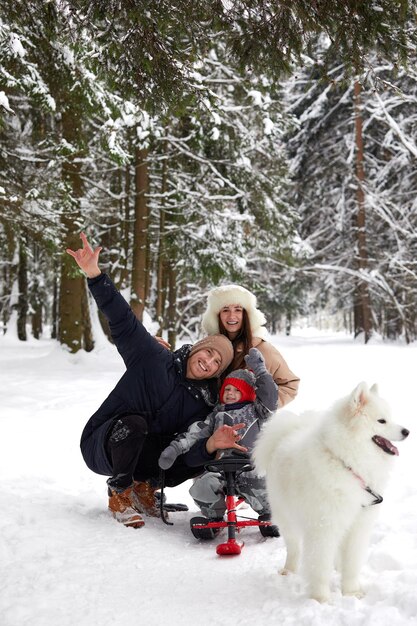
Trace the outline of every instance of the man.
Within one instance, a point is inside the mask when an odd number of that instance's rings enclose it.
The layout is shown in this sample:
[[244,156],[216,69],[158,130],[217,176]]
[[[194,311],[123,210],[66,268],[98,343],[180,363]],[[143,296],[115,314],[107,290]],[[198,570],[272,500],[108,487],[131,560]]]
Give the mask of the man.
[[[184,432],[193,421],[204,420],[216,402],[218,393],[217,379],[232,361],[233,349],[231,342],[222,335],[213,335],[198,342],[193,346],[185,346],[174,354],[168,351],[149,334],[106,274],[102,274],[97,262],[101,248],[91,249],[84,233],[81,233],[83,248],[76,251],[66,249],[87,276],[89,288],[99,308],[108,320],[113,340],[126,365],[126,371],[104,402],[88,421],[81,436],[81,449],[85,462],[92,471],[108,476],[109,508],[116,520],[129,527],[138,528],[145,525],[141,513],[157,516],[159,511],[155,501],[155,491],[158,487],[158,459],[161,452],[177,433]],[[166,474],[166,485],[173,486],[201,473],[205,462],[214,457],[206,449],[201,447],[178,460]],[[217,434],[214,444],[217,449],[232,446],[238,434],[230,428]]]

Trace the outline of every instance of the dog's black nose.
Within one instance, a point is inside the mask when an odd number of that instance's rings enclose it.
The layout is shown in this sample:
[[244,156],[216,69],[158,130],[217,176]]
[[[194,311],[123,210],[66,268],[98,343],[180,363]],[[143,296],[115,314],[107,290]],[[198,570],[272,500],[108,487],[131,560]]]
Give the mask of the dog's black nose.
[[404,428],[405,429],[401,429],[403,430],[401,431],[404,438],[406,438],[409,434],[410,431],[409,430]]

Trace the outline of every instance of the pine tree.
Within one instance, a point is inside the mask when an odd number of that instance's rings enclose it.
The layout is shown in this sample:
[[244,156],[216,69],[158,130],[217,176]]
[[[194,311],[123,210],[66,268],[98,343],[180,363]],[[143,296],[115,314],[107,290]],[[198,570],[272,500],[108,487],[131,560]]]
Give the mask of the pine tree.
[[[75,231],[79,232],[82,219],[81,207],[83,191],[82,176],[83,162],[87,155],[83,143],[89,128],[87,113],[92,117],[99,109],[110,115],[115,101],[107,97],[104,84],[92,73],[89,61],[94,44],[86,41],[82,31],[75,41],[70,37],[64,4],[44,3],[34,0],[21,6],[10,2],[2,3],[0,16],[6,19],[1,22],[0,41],[4,61],[0,70],[3,81],[3,116],[0,184],[2,192],[0,198],[0,219],[6,229],[19,241],[24,237],[36,239],[53,254],[68,247]],[[85,284],[81,276],[75,277],[63,256],[60,287],[61,317],[59,327],[59,339],[73,351],[83,347],[92,348],[88,311],[85,305]],[[32,259],[21,251],[19,272],[21,289],[31,283],[31,268],[27,263]],[[21,328],[18,335],[23,339],[28,295],[20,291]]]
[[[365,340],[369,339],[371,325],[384,336],[394,338],[403,335],[407,341],[415,337],[415,316],[413,312],[415,269],[414,261],[415,243],[410,230],[415,227],[414,206],[415,182],[411,163],[417,153],[412,138],[413,113],[410,103],[414,98],[414,70],[399,71],[386,60],[380,62],[376,56],[371,60],[374,69],[371,74],[359,76],[356,83],[342,80],[343,72],[337,61],[329,75],[334,81],[327,83],[322,81],[313,61],[306,70],[299,70],[289,86],[289,110],[297,117],[298,125],[289,142],[292,155],[294,182],[294,202],[299,208],[301,216],[300,234],[309,256],[303,270],[315,274],[321,305],[345,312],[346,324],[350,324],[350,311],[353,315],[355,335],[363,329]],[[355,106],[360,94],[360,108]]]

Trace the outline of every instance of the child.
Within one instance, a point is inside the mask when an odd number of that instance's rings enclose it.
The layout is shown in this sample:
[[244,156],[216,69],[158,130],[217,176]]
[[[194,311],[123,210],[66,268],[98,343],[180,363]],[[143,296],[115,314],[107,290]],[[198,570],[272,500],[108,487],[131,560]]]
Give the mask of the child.
[[[271,375],[267,370],[262,354],[255,348],[251,348],[245,360],[249,370],[235,370],[226,377],[220,391],[220,402],[204,421],[193,423],[186,432],[178,436],[162,453],[159,459],[159,464],[162,469],[169,469],[179,454],[187,453],[193,445],[205,446],[210,453],[208,443],[217,429],[226,428],[233,432],[241,428],[241,434],[235,437],[235,443],[230,448],[221,451],[221,456],[231,454],[234,449],[251,452],[260,427],[260,422],[268,418],[277,409],[278,389]],[[196,479],[190,490],[191,495],[205,516],[213,520],[222,519],[226,509],[223,488],[223,482],[219,473],[207,472]],[[243,473],[238,477],[236,485],[237,491],[259,515],[259,520],[270,520],[269,506],[267,500],[264,480],[253,471]]]

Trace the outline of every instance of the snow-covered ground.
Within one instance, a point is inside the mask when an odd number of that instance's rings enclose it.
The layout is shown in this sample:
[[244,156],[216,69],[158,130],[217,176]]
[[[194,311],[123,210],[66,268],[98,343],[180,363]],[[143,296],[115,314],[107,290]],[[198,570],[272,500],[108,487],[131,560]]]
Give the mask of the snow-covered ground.
[[188,494],[188,484],[167,491],[168,500],[188,502],[190,512],[171,515],[175,525],[169,528],[157,520],[149,519],[142,530],[125,529],[108,515],[105,478],[92,474],[83,463],[79,450],[79,435],[89,415],[98,407],[123,371],[122,361],[112,346],[102,341],[94,353],[70,355],[49,339],[24,343],[7,336],[0,338],[0,618],[1,626],[123,626],[127,624],[199,626],[282,624],[307,625],[382,625],[417,624],[417,526],[416,381],[417,347],[376,342],[365,347],[340,334],[325,334],[309,330],[292,337],[273,337],[273,342],[279,346],[293,370],[302,377],[299,396],[292,404],[291,409],[324,408],[340,395],[346,395],[360,380],[379,383],[381,393],[390,403],[397,420],[412,431],[408,440],[399,444],[400,453],[372,538],[368,560],[363,570],[363,581],[367,596],[362,600],[341,597],[335,574],[332,603],[324,606],[306,598],[303,582],[299,577],[280,577],[277,572],[285,557],[282,539],[263,539],[257,529],[248,529],[241,535],[246,545],[240,557],[216,557],[215,543],[199,544],[189,533],[189,519],[196,509]]

